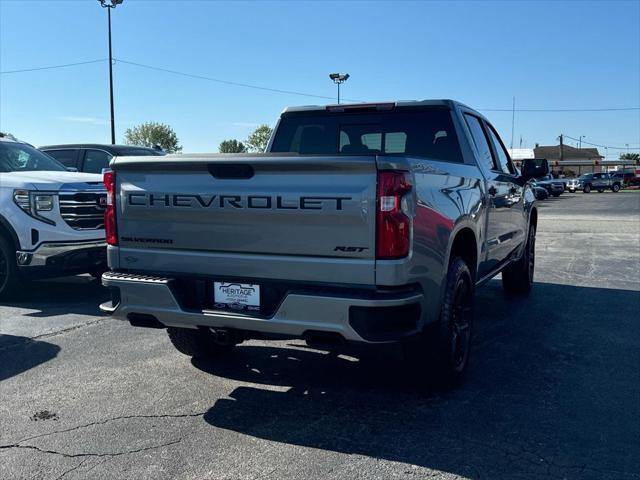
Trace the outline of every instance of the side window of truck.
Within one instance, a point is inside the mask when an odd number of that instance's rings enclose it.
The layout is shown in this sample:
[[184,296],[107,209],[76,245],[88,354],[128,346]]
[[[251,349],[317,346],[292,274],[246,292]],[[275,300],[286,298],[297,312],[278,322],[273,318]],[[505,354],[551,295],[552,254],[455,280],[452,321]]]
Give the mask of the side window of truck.
[[71,167],[75,168],[78,166],[77,163],[78,151],[73,149],[66,149],[64,150],[55,150],[45,151],[45,153],[57,160],[61,163],[66,167]]
[[497,134],[494,129],[491,125],[487,123],[487,130],[489,135],[495,152],[499,163],[500,169],[503,173],[511,174],[516,173],[512,165],[509,157],[507,152]]
[[87,149],[85,155],[84,163],[83,168],[83,172],[88,173],[102,173],[102,170],[109,167],[109,163],[112,157],[112,155],[107,152],[100,150]]
[[470,114],[465,114],[464,117],[471,133],[474,144],[479,155],[479,161],[489,170],[497,170],[497,168],[487,139],[483,128],[480,119]]

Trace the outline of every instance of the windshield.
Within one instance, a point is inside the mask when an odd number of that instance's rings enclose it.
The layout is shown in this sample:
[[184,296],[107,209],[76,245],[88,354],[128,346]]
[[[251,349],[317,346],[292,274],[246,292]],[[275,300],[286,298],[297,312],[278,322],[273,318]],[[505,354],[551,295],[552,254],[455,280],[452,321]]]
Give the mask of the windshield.
[[66,171],[65,167],[54,159],[40,151],[26,144],[18,143],[0,142],[0,172],[6,173],[11,172],[44,171]]
[[271,152],[292,152],[310,155],[314,154],[335,155],[413,155],[454,162],[463,161],[450,113],[447,109],[406,111],[398,110],[383,112],[355,112],[347,114],[336,114],[329,112],[315,112],[285,115],[281,120],[276,133]]

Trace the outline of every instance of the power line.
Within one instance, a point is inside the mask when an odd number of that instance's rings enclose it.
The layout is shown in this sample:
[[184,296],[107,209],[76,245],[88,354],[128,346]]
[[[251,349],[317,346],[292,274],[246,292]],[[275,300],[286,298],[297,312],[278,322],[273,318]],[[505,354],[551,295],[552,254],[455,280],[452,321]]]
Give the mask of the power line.
[[[303,92],[278,89],[249,84],[214,78],[202,75],[188,73],[175,70],[138,63],[120,59],[115,59],[117,62],[157,71],[160,71],[186,77],[209,81],[229,85],[267,91],[276,93],[289,94],[301,96],[325,99],[333,100],[335,97],[314,94]],[[346,99],[350,101],[354,101],[356,100]]]
[[[556,113],[565,112],[594,112],[617,111],[631,111],[640,110],[640,107],[622,107],[618,108],[588,108],[566,109],[530,109],[532,108],[524,109],[515,109],[516,112],[552,112]],[[482,108],[477,110],[483,111],[500,112],[512,112],[514,109],[502,109]]]
[[[593,146],[611,149],[620,150],[625,150],[633,148],[638,148],[633,146],[636,144],[629,144],[629,146],[622,147],[618,147],[599,144],[595,143],[591,143],[584,140],[583,139],[581,143]],[[581,141],[577,138],[575,138],[565,134],[564,137],[571,139],[575,141]]]
[[5,71],[1,71],[0,74],[11,74],[29,72],[37,71],[54,69],[71,67],[76,66],[104,62],[108,59],[97,59],[94,60],[79,62],[65,64],[46,66],[30,68]]
[[[223,84],[277,93],[294,95],[315,98],[333,100],[334,97],[304,92],[280,89],[245,83],[227,80],[160,67],[114,58],[114,62],[119,62],[125,64],[162,72]],[[636,107],[612,107],[590,108],[481,108],[476,110],[488,112],[503,112],[548,113],[579,112],[607,112],[640,111],[640,106]],[[0,74],[12,74],[46,70],[71,67],[107,61],[107,59],[97,59],[95,60],[30,68],[5,71],[1,71]],[[349,99],[344,99],[351,102],[362,102],[361,100]]]

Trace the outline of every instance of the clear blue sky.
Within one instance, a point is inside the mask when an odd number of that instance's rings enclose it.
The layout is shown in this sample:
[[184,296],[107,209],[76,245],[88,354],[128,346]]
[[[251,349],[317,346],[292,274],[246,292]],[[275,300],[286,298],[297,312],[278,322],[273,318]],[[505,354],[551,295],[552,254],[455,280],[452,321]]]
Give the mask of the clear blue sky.
[[[254,2],[127,0],[113,12],[114,58],[226,80],[328,96],[335,96],[335,87],[326,76],[333,70],[352,74],[342,91],[345,98],[370,101],[400,99],[454,98],[479,109],[509,108],[515,95],[517,108],[568,108],[639,107],[640,103],[640,1],[494,2]],[[117,141],[121,141],[126,128],[145,121],[161,121],[174,127],[186,152],[216,151],[220,141],[227,138],[244,139],[257,123],[273,124],[284,106],[330,102],[326,100],[238,87],[115,63]],[[107,62],[65,68],[0,75],[0,128],[36,145],[70,142],[109,142]],[[106,13],[95,0],[56,1],[0,0],[0,71],[4,71],[101,59],[107,56]],[[586,141],[640,150],[640,110],[616,112],[515,113],[515,144],[553,144],[560,132],[576,137],[586,135]],[[486,112],[509,145],[511,137],[511,112]]]

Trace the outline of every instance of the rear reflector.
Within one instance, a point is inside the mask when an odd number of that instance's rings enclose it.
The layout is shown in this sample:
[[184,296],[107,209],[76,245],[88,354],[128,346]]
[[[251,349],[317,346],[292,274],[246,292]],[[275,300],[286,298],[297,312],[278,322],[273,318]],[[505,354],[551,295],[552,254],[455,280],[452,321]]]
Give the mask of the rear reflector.
[[409,254],[410,236],[410,219],[402,209],[402,197],[411,191],[412,187],[408,173],[399,171],[379,171],[377,182],[377,220],[376,259],[392,259],[405,257]]
[[107,244],[114,246],[118,244],[116,221],[116,210],[115,206],[116,200],[115,190],[116,184],[116,179],[115,172],[111,171],[104,172],[104,182],[107,192],[107,202],[105,210],[104,219],[105,231]]

